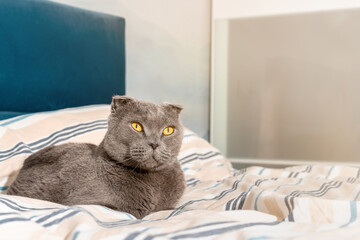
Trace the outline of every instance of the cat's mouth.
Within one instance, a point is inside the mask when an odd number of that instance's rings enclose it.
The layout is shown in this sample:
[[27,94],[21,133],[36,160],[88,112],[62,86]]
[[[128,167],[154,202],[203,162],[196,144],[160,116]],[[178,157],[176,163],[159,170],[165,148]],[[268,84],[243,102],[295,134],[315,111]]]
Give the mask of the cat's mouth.
[[142,168],[149,170],[158,170],[163,168],[166,167],[167,163],[167,161],[163,161],[165,160],[161,158],[161,156],[154,151],[149,158],[142,160],[140,166],[141,164]]
[[129,157],[132,158],[130,162],[131,166],[140,168],[145,170],[153,170],[160,169],[166,166],[169,161],[171,157],[171,154],[164,149],[162,148],[158,148],[154,149],[141,147],[137,146],[138,147],[131,148],[129,153]]
[[154,152],[149,159],[148,159],[143,163],[147,164],[153,168],[155,168],[159,166],[165,164],[159,159],[158,158],[156,154],[155,155],[155,150]]
[[136,169],[151,170],[155,170],[163,168],[165,166],[165,162],[161,161],[158,158],[157,160],[156,154],[151,154],[151,156],[145,159],[141,158],[137,158],[129,157],[122,163],[130,168]]

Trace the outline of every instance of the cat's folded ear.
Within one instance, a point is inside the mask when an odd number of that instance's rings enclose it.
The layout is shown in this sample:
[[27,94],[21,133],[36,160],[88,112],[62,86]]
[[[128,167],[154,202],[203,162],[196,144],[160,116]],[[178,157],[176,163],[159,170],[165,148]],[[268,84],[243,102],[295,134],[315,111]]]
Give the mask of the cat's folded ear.
[[167,103],[163,103],[163,105],[167,108],[177,112],[179,115],[180,113],[183,109],[183,107],[181,105],[177,104]]
[[131,102],[135,101],[135,99],[131,97],[126,96],[114,95],[112,99],[111,108],[111,113],[115,113],[120,107],[130,103]]

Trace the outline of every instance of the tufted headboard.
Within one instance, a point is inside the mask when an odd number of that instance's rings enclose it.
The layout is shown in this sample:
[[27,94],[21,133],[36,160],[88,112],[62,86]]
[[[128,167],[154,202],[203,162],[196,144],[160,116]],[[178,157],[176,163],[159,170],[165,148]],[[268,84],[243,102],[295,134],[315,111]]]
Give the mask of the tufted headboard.
[[62,108],[94,104],[110,103],[113,94],[125,94],[125,22],[123,18],[85,10],[72,7],[44,0],[0,0],[0,120],[31,112],[54,110]]

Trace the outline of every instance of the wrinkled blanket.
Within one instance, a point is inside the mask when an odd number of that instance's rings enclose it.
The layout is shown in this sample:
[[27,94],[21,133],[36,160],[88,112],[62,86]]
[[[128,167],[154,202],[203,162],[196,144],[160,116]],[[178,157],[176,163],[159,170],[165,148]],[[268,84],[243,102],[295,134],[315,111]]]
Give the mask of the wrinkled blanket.
[[31,114],[0,121],[0,239],[179,239],[347,239],[360,237],[359,203],[360,186],[359,182],[360,168],[320,165],[299,166],[281,169],[254,167],[239,170],[235,170],[216,148],[190,131],[185,132],[182,148],[178,158],[185,174],[188,188],[174,210],[155,212],[141,219],[137,219],[128,213],[115,211],[102,206],[93,205],[66,206],[34,199],[6,195],[6,190],[15,177],[27,156],[49,145],[71,142],[87,142],[97,144],[101,141],[106,131],[109,105],[94,105],[57,111]]

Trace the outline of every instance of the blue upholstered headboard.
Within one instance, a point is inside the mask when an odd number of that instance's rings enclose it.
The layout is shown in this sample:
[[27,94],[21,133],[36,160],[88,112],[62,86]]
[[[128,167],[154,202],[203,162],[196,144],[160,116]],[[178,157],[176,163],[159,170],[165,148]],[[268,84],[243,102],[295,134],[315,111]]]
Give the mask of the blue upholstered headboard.
[[44,0],[0,0],[0,120],[26,113],[53,110],[62,108],[94,104],[110,103],[113,94],[125,94],[125,22],[123,18],[108,15],[75,8]]

